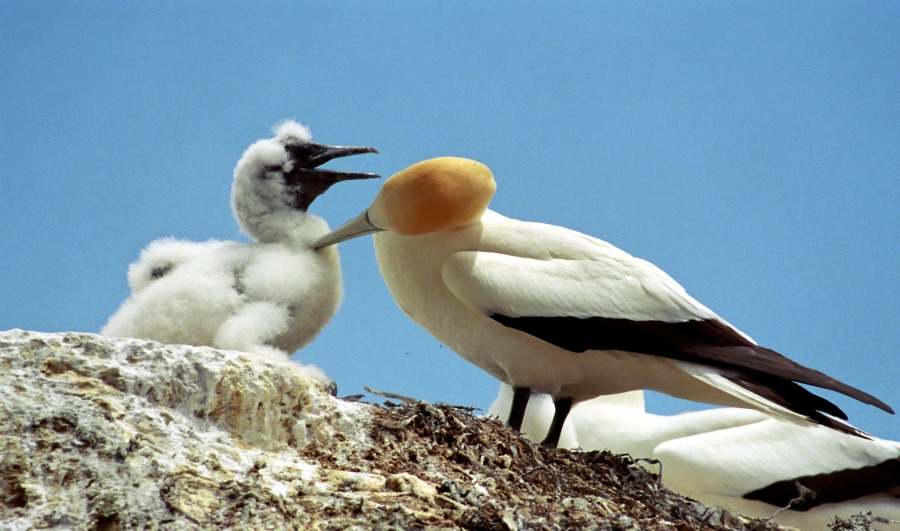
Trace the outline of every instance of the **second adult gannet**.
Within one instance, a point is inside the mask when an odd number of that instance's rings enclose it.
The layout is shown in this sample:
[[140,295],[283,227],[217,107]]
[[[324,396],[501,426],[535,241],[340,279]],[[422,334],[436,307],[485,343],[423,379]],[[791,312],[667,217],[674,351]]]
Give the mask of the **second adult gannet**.
[[[287,120],[274,128],[275,137],[252,143],[236,165],[232,186],[232,211],[241,228],[255,243],[224,241],[191,242],[168,238],[154,241],[143,250],[138,261],[129,267],[128,278],[133,292],[103,328],[102,334],[244,351],[275,360],[286,360],[289,355],[312,340],[336,312],[343,294],[338,253],[331,249],[313,250],[309,244],[329,230],[325,220],[306,212],[311,203],[332,185],[344,180],[373,178],[378,175],[318,169],[321,164],[338,157],[377,152],[374,148],[330,146],[312,142],[309,130],[297,122]],[[310,365],[302,370],[329,386],[331,382],[319,368]]]
[[[672,490],[710,505],[724,506],[734,512],[757,518],[773,518],[776,522],[804,529],[825,529],[835,516],[846,518],[862,512],[870,512],[879,517],[900,522],[900,442],[856,437],[820,426],[802,426],[747,409],[737,408],[720,408],[670,415],[656,415],[645,411],[643,391],[630,392],[599,397],[574,405],[558,445],[587,451],[604,450],[658,461],[662,467],[648,463],[648,469],[661,471],[662,482]],[[551,398],[545,395],[536,395],[528,402],[522,432],[532,440],[540,440],[549,429],[553,415]],[[496,398],[489,408],[488,416],[506,415],[514,390],[502,383]]]
[[415,164],[388,178],[366,211],[313,244],[318,248],[373,232],[376,255],[382,275],[398,306],[412,319],[455,352],[515,389],[508,423],[518,430],[531,392],[547,393],[554,398],[556,414],[545,443],[556,446],[571,404],[598,396],[648,388],[690,400],[730,406],[749,407],[797,422],[809,421],[861,436],[856,429],[832,417],[847,418],[837,406],[799,386],[798,382],[836,391],[892,413],[890,407],[874,397],[761,346],[688,295],[682,287],[657,267],[598,239],[557,226],[513,220],[486,209],[497,187],[490,169],[475,160],[444,156]]

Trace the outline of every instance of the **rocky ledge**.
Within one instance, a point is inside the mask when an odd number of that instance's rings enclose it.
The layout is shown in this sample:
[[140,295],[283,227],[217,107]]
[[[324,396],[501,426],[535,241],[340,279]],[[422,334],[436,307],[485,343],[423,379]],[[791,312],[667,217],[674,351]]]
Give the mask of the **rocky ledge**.
[[208,529],[212,528],[279,529],[463,528],[480,529],[779,529],[774,525],[703,506],[662,488],[656,476],[626,457],[602,452],[573,452],[540,448],[496,422],[455,407],[415,403],[377,405],[339,400],[299,373],[291,363],[278,364],[242,353],[75,333],[50,334],[13,330],[0,333],[0,529]]

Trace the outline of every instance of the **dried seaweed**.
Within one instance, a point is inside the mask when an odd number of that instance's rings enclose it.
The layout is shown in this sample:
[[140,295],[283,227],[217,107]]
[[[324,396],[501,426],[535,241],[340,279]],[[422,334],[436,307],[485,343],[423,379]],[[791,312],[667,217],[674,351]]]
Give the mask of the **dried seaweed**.
[[[606,452],[583,452],[546,448],[535,444],[495,420],[474,416],[464,408],[418,402],[397,404],[376,411],[370,435],[376,443],[361,456],[343,455],[338,463],[334,456],[307,449],[309,459],[331,461],[327,465],[350,471],[388,475],[408,473],[437,486],[435,495],[404,501],[412,514],[429,514],[427,519],[412,519],[402,524],[414,527],[498,530],[519,529],[685,530],[704,529],[780,530],[773,523],[733,515],[722,509],[708,507],[672,492],[661,485],[658,475],[635,463],[630,457]],[[368,523],[380,528],[377,517]]]

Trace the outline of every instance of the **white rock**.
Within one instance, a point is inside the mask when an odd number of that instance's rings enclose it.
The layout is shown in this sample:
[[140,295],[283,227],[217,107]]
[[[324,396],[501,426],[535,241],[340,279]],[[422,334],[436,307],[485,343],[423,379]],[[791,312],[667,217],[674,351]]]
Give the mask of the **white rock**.
[[[0,528],[23,529],[51,527],[82,528],[115,524],[121,527],[155,526],[165,522],[188,525],[254,525],[276,520],[271,507],[291,506],[298,492],[314,486],[320,466],[302,459],[300,452],[309,445],[349,448],[371,444],[363,427],[369,418],[368,406],[334,400],[321,386],[287,364],[272,363],[252,355],[200,347],[174,346],[139,340],[109,338],[90,334],[44,334],[14,330],[0,333],[0,484]],[[235,501],[247,496],[260,498],[247,503],[259,507],[249,513],[235,512]],[[223,488],[235,494],[235,500],[221,499]]]

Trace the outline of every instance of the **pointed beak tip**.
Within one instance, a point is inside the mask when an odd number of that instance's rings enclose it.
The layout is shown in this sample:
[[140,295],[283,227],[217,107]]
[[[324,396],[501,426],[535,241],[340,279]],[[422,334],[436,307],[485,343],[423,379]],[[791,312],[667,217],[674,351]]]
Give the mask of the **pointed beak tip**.
[[381,175],[373,173],[359,173],[335,171],[327,171],[327,170],[322,173],[328,172],[327,173],[332,175],[336,182],[348,180],[380,179]]
[[369,153],[380,153],[375,147],[369,146],[356,145],[354,146],[330,146],[334,149],[343,150],[349,153],[348,155],[364,154]]
[[379,154],[379,152],[376,148],[369,146],[330,146],[329,155],[333,158],[338,158],[363,154],[367,154],[372,153]]

